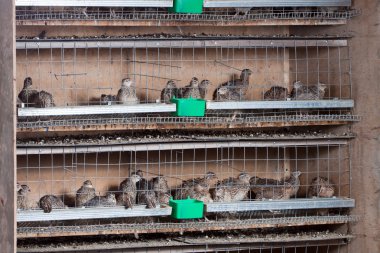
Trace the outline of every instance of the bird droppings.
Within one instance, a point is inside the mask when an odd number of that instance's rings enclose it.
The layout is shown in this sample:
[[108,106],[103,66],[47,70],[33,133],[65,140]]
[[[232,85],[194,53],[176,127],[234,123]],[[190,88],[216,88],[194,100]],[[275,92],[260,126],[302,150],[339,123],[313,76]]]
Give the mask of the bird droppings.
[[169,132],[158,134],[152,134],[152,132],[144,132],[128,134],[115,134],[91,136],[84,135],[56,137],[47,137],[43,139],[31,139],[17,138],[17,145],[35,146],[36,145],[40,146],[47,145],[91,145],[114,144],[119,144],[125,142],[133,143],[165,141],[182,141],[191,139],[194,140],[215,140],[222,139],[224,140],[229,139],[233,140],[256,139],[271,139],[275,140],[284,139],[290,139],[321,138],[331,138],[352,137],[356,136],[351,132],[344,132],[343,134],[329,133],[320,130],[318,131],[304,131],[296,132],[298,131],[282,133],[278,131],[270,131],[244,132],[234,133],[211,131],[192,133],[191,132],[185,133],[179,133]]
[[225,243],[272,242],[284,242],[307,241],[314,241],[345,238],[351,237],[341,233],[331,232],[329,230],[319,231],[304,231],[301,229],[295,229],[289,228],[287,229],[280,229],[275,233],[269,229],[242,231],[216,232],[199,233],[195,232],[191,233],[187,233],[182,236],[178,236],[178,234],[140,234],[138,240],[132,235],[115,235],[101,236],[62,238],[58,238],[18,239],[18,252],[44,252],[55,251],[55,249],[96,250],[108,249],[135,248],[145,248],[148,241],[150,247],[175,246],[198,244],[216,243],[221,244]]

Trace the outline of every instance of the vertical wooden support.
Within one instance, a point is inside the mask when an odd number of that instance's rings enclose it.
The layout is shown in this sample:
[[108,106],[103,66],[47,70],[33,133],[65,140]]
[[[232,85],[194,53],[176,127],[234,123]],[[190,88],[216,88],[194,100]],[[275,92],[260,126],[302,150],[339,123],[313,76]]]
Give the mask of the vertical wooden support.
[[16,246],[16,230],[15,213],[16,207],[15,184],[15,176],[16,172],[15,167],[15,114],[15,105],[16,103],[15,96],[15,13],[14,0],[2,0],[0,3],[0,83],[0,229],[0,252],[15,252]]

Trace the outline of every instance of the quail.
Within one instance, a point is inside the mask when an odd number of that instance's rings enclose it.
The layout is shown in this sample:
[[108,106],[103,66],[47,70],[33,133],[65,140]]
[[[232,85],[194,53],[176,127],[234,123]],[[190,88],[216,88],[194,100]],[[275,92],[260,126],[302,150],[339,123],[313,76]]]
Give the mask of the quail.
[[171,103],[170,99],[171,100],[174,97],[178,98],[182,96],[179,96],[179,91],[174,80],[169,80],[166,85],[164,89],[161,92],[161,101],[164,103]]
[[90,200],[96,196],[95,188],[93,186],[91,181],[89,180],[85,180],[87,181],[84,181],[81,187],[77,190],[76,197],[76,205],[77,207],[81,207],[85,205],[86,202]]
[[314,177],[312,181],[310,186],[308,190],[308,197],[313,197],[330,198],[334,196],[335,192],[335,188],[331,181],[328,178],[324,177]]
[[293,196],[297,194],[300,184],[299,176],[301,175],[301,171],[296,171],[291,174],[290,178],[286,179],[279,180],[261,178],[257,177],[253,177],[250,179],[251,189],[256,195],[256,199],[260,200],[267,199],[288,199]]
[[324,98],[325,92],[327,85],[322,83],[315,85],[308,86],[304,85],[301,81],[296,81],[293,86],[290,97],[294,100],[319,100]]
[[250,176],[246,173],[242,173],[236,178],[231,178],[231,177],[218,182],[216,185],[215,189],[213,192],[213,200],[216,202],[223,202],[240,201],[246,198],[248,193],[250,189]]
[[284,87],[278,86],[272,86],[269,90],[264,93],[264,100],[275,101],[286,100],[288,97],[288,89]]
[[209,190],[211,185],[214,180],[217,180],[215,173],[211,172],[207,172],[204,177],[196,178],[187,180],[182,182],[182,185],[176,191],[175,195],[176,199],[185,199],[188,197],[202,201],[205,203],[209,203],[213,201],[212,200]]
[[17,193],[17,208],[20,209],[29,209],[29,198],[28,196],[31,191],[28,185],[22,185],[21,184],[20,189]]
[[46,195],[42,197],[41,197],[39,201],[39,205],[42,210],[43,208],[44,213],[49,213],[53,210],[51,209],[61,209],[65,208],[65,206],[62,200],[56,196],[52,195]]
[[133,208],[136,202],[137,189],[136,184],[141,178],[138,174],[133,174],[120,183],[119,190],[121,192],[121,196],[119,196],[120,200],[118,201],[121,202],[127,208]]
[[91,199],[84,204],[84,206],[89,207],[111,207],[116,206],[116,201],[115,194],[111,193],[107,193],[106,196],[96,196]]
[[139,99],[137,97],[136,93],[136,89],[133,83],[129,78],[126,78],[122,80],[121,88],[119,90],[116,99],[119,103],[123,104],[134,105],[132,104],[137,104],[139,103]]

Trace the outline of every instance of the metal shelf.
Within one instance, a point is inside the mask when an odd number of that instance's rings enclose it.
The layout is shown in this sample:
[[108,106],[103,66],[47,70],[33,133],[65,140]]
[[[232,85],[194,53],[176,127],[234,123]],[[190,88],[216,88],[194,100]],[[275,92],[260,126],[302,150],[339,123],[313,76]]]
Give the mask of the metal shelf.
[[144,40],[138,39],[100,40],[87,39],[77,40],[18,40],[16,43],[16,49],[33,49],[76,48],[145,48],[225,48],[235,47],[239,48],[250,47],[254,48],[277,47],[299,48],[306,47],[338,47],[347,46],[347,39],[312,39],[308,40],[302,39],[275,39],[271,40],[267,39],[254,39],[250,38],[244,39],[209,39],[205,38],[201,39],[193,38],[169,39],[150,39],[148,38]]
[[[89,115],[122,114],[149,113],[172,112],[176,112],[176,104],[171,104],[151,103],[149,104],[123,105],[95,106],[97,105],[89,106],[76,106],[60,107],[38,108],[28,107],[30,108],[18,108],[18,117],[54,116],[66,116]],[[306,100],[304,101],[246,101],[224,102],[219,102],[207,101],[206,108],[212,110],[224,110],[247,109],[318,109],[341,108],[354,108],[354,100],[316,100],[314,101]]]
[[48,116],[66,116],[89,115],[98,115],[113,114],[148,113],[171,112],[176,112],[176,104],[151,103],[149,104],[125,105],[104,105],[82,106],[53,107],[45,108],[35,108],[31,107],[27,108],[18,108],[18,117],[25,117]]
[[52,6],[50,7],[57,6],[67,6],[67,7],[71,6],[75,7],[79,6],[98,7],[173,7],[173,0],[57,0],[53,1],[47,0],[15,0],[15,6]]
[[[126,209],[123,207],[117,207],[81,208],[55,209],[50,213],[45,213],[41,210],[17,211],[17,222],[30,222],[53,221],[75,220],[92,219],[106,219],[132,217],[170,216],[172,210],[171,207],[148,209],[143,206],[137,206],[132,209]],[[245,201],[226,203],[209,203],[205,205],[207,213],[223,212],[256,211],[279,210],[317,209],[330,208],[351,208],[355,207],[355,202],[353,199],[337,198],[332,198],[330,199],[295,199],[287,200],[265,201]]]
[[226,203],[210,203],[206,204],[206,212],[228,212],[251,211],[280,210],[314,209],[335,208],[351,208],[355,207],[355,200],[347,198],[317,198],[313,199],[297,199],[283,200],[261,201],[245,201]]
[[347,7],[352,5],[351,0],[313,0],[311,1],[297,0],[242,0],[204,0],[204,7],[327,7],[345,6]]
[[148,151],[184,149],[206,149],[219,148],[242,147],[285,147],[308,146],[321,146],[348,145],[348,139],[328,139],[330,138],[323,139],[309,140],[305,138],[300,140],[278,140],[256,141],[258,140],[222,141],[194,141],[190,140],[179,142],[172,141],[145,143],[134,143],[94,145],[58,145],[54,146],[44,145],[33,145],[17,146],[17,155],[46,154],[56,154],[89,153],[115,152],[132,151]]
[[19,226],[17,229],[17,234],[18,238],[25,238],[42,237],[91,235],[108,234],[124,234],[147,233],[188,232],[197,231],[208,231],[235,230],[259,228],[274,228],[296,226],[318,225],[333,224],[344,224],[350,222],[358,221],[358,216],[336,215],[338,216],[319,216],[297,217],[266,218],[262,219],[234,220],[229,220],[206,222],[201,221],[180,223],[152,223],[130,224],[118,224],[96,225],[72,226],[23,227]]
[[172,207],[148,209],[144,206],[136,206],[132,209],[125,209],[125,207],[108,207],[86,208],[53,209],[52,213],[45,213],[41,210],[37,210],[17,211],[17,215],[16,222],[30,222],[53,221],[75,220],[90,219],[110,219],[115,218],[138,217],[165,216],[171,215]]
[[220,102],[215,102],[211,101],[206,104],[207,109],[218,110],[223,110],[246,109],[316,109],[339,108],[354,108],[354,100],[306,100],[302,101],[298,100],[296,101],[242,101]]

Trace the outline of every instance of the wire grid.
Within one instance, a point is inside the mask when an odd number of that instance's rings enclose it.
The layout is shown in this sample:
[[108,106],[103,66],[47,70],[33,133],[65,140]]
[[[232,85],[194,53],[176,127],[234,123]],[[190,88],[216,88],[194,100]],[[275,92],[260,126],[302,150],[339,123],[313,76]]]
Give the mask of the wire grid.
[[189,84],[192,77],[197,77],[199,81],[207,79],[211,81],[211,85],[207,89],[206,100],[220,99],[216,93],[218,88],[229,82],[238,82],[242,69],[248,69],[252,71],[249,82],[249,87],[243,96],[238,97],[242,100],[259,101],[264,99],[264,94],[273,86],[280,86],[288,89],[289,95],[295,81],[300,81],[308,87],[322,83],[328,85],[323,99],[352,99],[351,71],[349,49],[345,46],[327,46],[324,41],[317,42],[317,46],[311,45],[306,41],[304,45],[292,47],[280,46],[271,46],[264,42],[259,46],[240,46],[232,40],[228,46],[215,47],[195,45],[189,48],[181,46],[181,42],[173,42],[173,47],[163,48],[138,47],[126,48],[103,47],[93,48],[76,48],[74,43],[69,49],[63,42],[61,48],[17,49],[17,56],[18,79],[17,86],[18,91],[22,90],[24,78],[30,76],[33,80],[33,87],[37,90],[45,90],[52,93],[56,106],[73,106],[101,104],[100,100],[101,94],[112,95],[116,96],[121,85],[121,80],[127,77],[131,78],[140,103],[151,103],[161,102],[161,92],[169,80],[174,80],[178,87],[184,87]]
[[140,21],[149,20],[153,21],[157,20],[164,21],[230,21],[257,20],[271,20],[302,19],[307,20],[311,19],[316,20],[324,19],[331,20],[348,19],[360,15],[360,10],[352,10],[345,8],[266,8],[254,8],[245,15],[241,15],[236,12],[235,8],[205,8],[202,14],[191,14],[169,13],[166,8],[127,8],[87,7],[16,7],[16,20],[133,20]]
[[[124,117],[117,116],[113,117],[107,117],[95,115],[91,117],[81,117],[61,119],[54,118],[48,119],[45,117],[32,118],[25,120],[18,119],[17,126],[18,129],[35,129],[61,127],[73,127],[84,126],[88,127],[95,126],[106,126],[110,124],[124,126],[128,129],[144,129],[148,126],[155,126],[159,130],[162,126],[166,129],[172,128],[175,129],[181,126],[187,126],[193,128],[206,125],[212,129],[215,126],[220,127],[220,124],[224,124],[226,128],[235,126],[243,127],[242,124],[245,124],[247,128],[257,123],[259,128],[261,123],[277,123],[289,125],[305,122],[319,122],[334,121],[343,123],[360,121],[361,117],[357,115],[351,115],[349,111],[342,110],[343,114],[335,113],[327,113],[324,111],[318,111],[318,114],[303,114],[298,112],[295,114],[279,114],[266,116],[261,113],[261,115],[256,115],[240,113],[241,114],[221,113],[207,114],[206,117],[182,117],[160,116],[132,116],[128,115]],[[170,128],[168,124],[173,124]],[[279,127],[274,124],[273,127]]]
[[[347,252],[345,251],[340,251],[346,248],[347,242],[345,242],[343,238],[341,239],[323,242],[319,241],[315,241],[283,243],[260,243],[247,243],[249,242],[241,243],[236,242],[224,243],[207,243],[203,244],[199,242],[197,243],[189,243],[187,239],[177,238],[170,238],[179,243],[171,244],[173,243],[167,243],[167,245],[161,245],[157,247],[147,246],[142,248],[138,246],[130,246],[127,248],[120,246],[116,248],[111,244],[107,250],[110,252],[155,252],[165,252],[167,251],[174,252],[247,252],[264,253],[268,252],[273,253],[278,252],[282,253],[287,252],[310,252],[314,253],[323,252]],[[76,247],[76,252],[88,252],[89,249],[92,252],[103,252],[105,249],[100,246],[91,244],[87,245],[83,242],[80,247]],[[28,244],[28,242],[21,242],[20,252],[24,252],[23,250],[27,248],[30,250],[34,248],[33,242]],[[74,247],[69,244],[67,248]],[[84,249],[83,245],[87,246],[87,249]]]
[[[31,209],[38,208],[38,199],[47,194],[56,195],[63,199],[64,203],[70,207],[76,207],[75,194],[85,180],[91,180],[96,190],[96,195],[103,196],[108,192],[120,194],[119,183],[140,169],[147,180],[162,175],[167,179],[172,195],[176,198],[176,191],[183,190],[182,180],[196,181],[196,178],[203,178],[207,172],[214,172],[219,180],[236,177],[243,172],[248,173],[250,177],[256,176],[262,178],[281,180],[290,176],[292,172],[298,171],[302,172],[300,179],[300,189],[293,198],[307,198],[307,192],[314,177],[326,177],[334,187],[336,197],[350,197],[351,182],[350,177],[350,145],[337,145],[324,144],[326,145],[308,146],[254,148],[250,147],[238,148],[233,146],[229,147],[206,149],[201,148],[185,149],[133,151],[125,152],[102,152],[84,153],[18,156],[18,183],[29,185],[31,192],[28,196]],[[300,214],[291,210],[286,212],[264,214],[260,213],[242,213],[242,217],[256,218],[293,216]],[[254,193],[248,192],[248,198],[244,201],[254,201]],[[268,187],[274,191],[282,187],[281,183]],[[210,188],[214,188],[215,181],[210,182]]]
[[225,248],[221,248],[214,251],[215,252],[241,253],[318,253],[341,252],[348,252],[348,247],[345,245],[321,245],[313,246],[315,245],[301,246],[293,246],[287,245],[289,246],[274,246],[252,247],[239,247],[235,249]]

